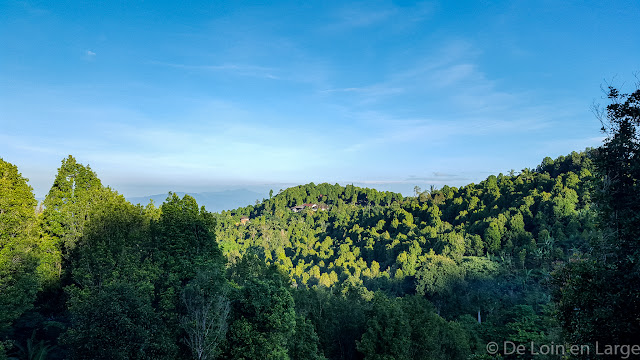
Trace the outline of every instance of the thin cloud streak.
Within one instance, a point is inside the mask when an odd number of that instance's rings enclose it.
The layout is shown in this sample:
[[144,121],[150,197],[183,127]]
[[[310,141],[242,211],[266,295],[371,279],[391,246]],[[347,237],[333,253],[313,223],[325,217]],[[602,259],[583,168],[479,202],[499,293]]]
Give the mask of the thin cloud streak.
[[232,64],[210,65],[193,65],[152,61],[151,64],[158,65],[180,69],[201,71],[210,72],[225,72],[243,76],[249,76],[265,78],[277,80],[279,77],[273,74],[279,70],[273,68],[243,64]]
[[413,6],[403,7],[392,5],[385,5],[374,8],[376,5],[369,2],[358,4],[352,4],[346,5],[334,11],[332,15],[333,21],[326,25],[323,30],[331,32],[348,31],[346,30],[358,29],[390,24],[391,28],[395,30],[405,28],[423,20],[433,13],[433,8],[430,4],[425,2],[419,3]]

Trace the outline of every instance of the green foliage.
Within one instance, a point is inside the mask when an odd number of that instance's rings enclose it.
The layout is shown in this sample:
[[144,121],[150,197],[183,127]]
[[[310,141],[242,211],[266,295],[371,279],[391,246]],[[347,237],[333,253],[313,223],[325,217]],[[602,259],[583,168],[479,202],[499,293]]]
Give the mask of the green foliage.
[[288,353],[290,358],[304,360],[320,360],[325,359],[320,350],[319,339],[314,327],[312,323],[302,315],[296,314],[296,322],[294,334],[289,340],[288,345]]
[[68,261],[77,241],[82,235],[93,208],[97,206],[105,197],[113,195],[110,190],[104,188],[94,172],[89,167],[78,163],[74,157],[70,156],[63,160],[52,186],[43,203],[44,209],[41,219],[42,236],[40,244],[41,252],[41,261],[39,269],[46,287],[57,287],[62,278],[65,283],[70,274],[63,272],[66,267],[63,263]]
[[69,289],[70,300],[68,306],[71,313],[72,326],[65,336],[63,341],[72,349],[70,359],[152,359],[156,358],[157,345],[153,344],[155,327],[152,308],[148,293],[131,284],[123,283],[112,283],[94,290],[73,288]]
[[[72,285],[67,287],[69,312],[71,316],[71,327],[62,340],[71,349],[69,358],[84,359],[95,357],[94,353],[100,353],[101,358],[171,359],[185,358],[191,353],[198,359],[212,358],[217,355],[220,343],[225,337],[227,306],[223,262],[220,252],[213,238],[214,220],[208,212],[199,208],[193,199],[187,196],[181,199],[172,194],[163,205],[159,218],[154,210],[131,205],[121,195],[103,199],[101,206],[92,209],[82,235],[76,242],[71,255]],[[200,333],[201,324],[212,324]],[[99,351],[116,346],[118,351]],[[121,333],[126,329],[126,336]]]
[[441,294],[447,292],[451,292],[453,287],[464,279],[465,275],[464,269],[453,260],[447,257],[439,255],[429,255],[421,268],[416,275],[416,292],[421,295],[429,294],[430,295]]
[[342,294],[333,294],[325,287],[320,287],[313,289],[298,289],[293,292],[295,300],[297,313],[302,314],[313,324],[317,332],[321,350],[328,359],[357,359],[360,355],[356,347],[356,342],[360,340],[365,330],[368,304],[355,289]]
[[531,344],[531,342],[538,344],[543,344],[546,338],[545,334],[546,328],[544,325],[542,316],[538,315],[530,305],[516,305],[511,311],[510,315],[514,318],[506,326],[506,328],[509,333],[509,340],[519,344]]
[[[510,338],[502,322],[515,306],[531,305],[536,315],[546,319],[541,306],[550,302],[549,276],[554,267],[588,246],[588,241],[596,236],[594,211],[591,207],[594,150],[555,159],[547,159],[536,170],[524,169],[518,174],[491,176],[479,184],[471,184],[460,188],[448,187],[421,193],[413,199],[349,186],[308,184],[285,190],[257,205],[219,214],[216,235],[224,254],[232,263],[249,253],[258,254],[266,263],[279,266],[304,295],[295,302],[315,326],[322,350],[328,358],[355,358],[365,351],[374,356],[373,344],[379,344],[379,335],[368,334],[358,349],[348,343],[361,340],[367,329],[366,313],[374,291],[381,291],[391,297],[420,294],[434,303],[439,314],[450,320],[460,317],[481,317],[483,322],[476,326],[451,324],[471,341],[460,354],[486,354],[482,341]],[[289,207],[305,203],[328,204],[328,210],[294,212]],[[344,316],[353,319],[349,325],[338,325]],[[249,216],[250,222],[240,225],[240,216]],[[315,305],[310,307],[304,296],[313,297]],[[556,326],[545,320],[546,331]]]
[[[31,360],[44,360],[48,357],[50,352],[54,347],[48,344],[44,341],[36,341],[36,332],[34,331],[29,339],[27,339],[25,345],[14,344],[18,350],[17,355],[18,353],[19,358]],[[13,357],[9,359],[17,359]]]
[[[31,188],[27,183],[27,179],[21,176],[16,166],[9,163],[0,158],[0,343],[6,339],[6,335],[12,323],[16,319],[33,305],[39,285],[39,280],[35,273],[38,263],[38,259],[34,254],[36,249],[35,228],[35,210],[36,202]],[[0,350],[0,357],[4,350],[4,345]]]
[[151,262],[149,251],[150,243],[149,225],[150,221],[142,208],[131,205],[121,196],[116,196],[109,201],[105,201],[91,212],[92,221],[87,224],[83,236],[77,240],[76,246],[72,254],[73,261],[71,267],[74,283],[85,288],[98,288],[125,278],[129,281],[140,282],[148,282],[155,271]]
[[151,261],[149,221],[142,208],[133,206],[119,196],[103,202],[100,207],[95,207],[90,214],[91,219],[84,228],[83,234],[76,242],[72,255],[72,284],[66,288],[69,299],[67,304],[70,315],[71,325],[63,340],[71,351],[69,357],[73,359],[150,359],[163,357],[167,350],[162,342],[165,338],[157,312],[154,308],[154,282],[158,276],[158,267]]
[[367,322],[367,329],[360,340],[357,345],[358,350],[363,353],[366,359],[375,359],[379,360],[390,359],[410,359],[411,336],[411,330],[407,316],[403,311],[399,303],[388,298],[381,294],[377,294],[372,301],[372,307],[371,311],[372,315]]
[[[554,159],[546,159],[536,170],[524,169],[517,174],[491,176],[479,184],[417,192],[415,197],[355,187],[313,183],[287,189],[251,206],[214,215],[199,207],[193,197],[170,194],[162,206],[133,206],[115,192],[103,187],[94,172],[69,157],[62,164],[39,219],[34,214],[35,202],[27,185],[0,187],[20,190],[0,199],[0,209],[8,208],[2,200],[17,198],[16,219],[0,214],[3,242],[19,245],[21,253],[38,255],[20,262],[20,271],[4,265],[0,286],[5,286],[11,306],[1,310],[6,330],[2,339],[15,339],[17,344],[40,344],[52,344],[50,358],[229,359],[403,359],[459,359],[484,356],[487,341],[549,341],[557,326],[549,318],[550,273],[573,257],[567,268],[564,293],[577,298],[582,293],[594,260],[584,255],[592,245],[602,243],[592,200],[601,196],[593,185],[594,176],[603,176],[592,166],[598,152],[592,150]],[[46,283],[34,308],[31,304],[39,283],[5,282],[18,277],[37,280],[39,273]],[[606,277],[587,281],[587,285],[604,292],[607,284],[619,284]],[[597,265],[606,273],[619,271],[624,263]],[[55,331],[47,331],[49,318],[64,335],[58,344]],[[636,281],[634,267],[626,266],[628,281]],[[40,239],[30,231],[40,220]],[[558,309],[566,312],[571,301]]]
[[[239,263],[236,278],[239,282],[235,291],[232,312],[232,320],[229,330],[227,351],[231,359],[289,359],[288,348],[289,339],[294,335],[296,327],[296,316],[293,297],[286,286],[286,281],[275,268],[266,266],[254,256],[249,256]],[[257,274],[262,276],[253,276]]]
[[[189,332],[190,327],[184,320],[198,316],[196,312],[204,309],[186,307],[185,296],[192,290],[197,290],[195,295],[202,290],[201,299],[191,299],[197,302],[203,300],[202,307],[212,300],[224,302],[224,296],[218,297],[224,290],[222,277],[224,260],[214,238],[215,218],[203,208],[199,208],[195,200],[186,194],[182,199],[171,193],[160,208],[161,214],[158,220],[151,222],[151,258],[158,269],[159,275],[154,283],[156,310],[162,322],[162,332],[168,338],[163,343],[169,355],[175,352],[183,354],[203,353],[203,351],[215,354],[219,341],[206,336],[201,339],[214,347],[205,349],[201,345],[196,346],[189,340],[193,332]],[[215,307],[203,315],[216,318],[225,307],[219,308]],[[184,289],[187,284],[191,285]]]
[[604,144],[595,155],[596,168],[594,172],[598,179],[594,200],[598,213],[601,235],[592,239],[590,248],[583,252],[577,253],[573,259],[554,275],[557,287],[558,317],[569,339],[575,343],[627,344],[637,342],[637,335],[640,331],[640,291],[637,286],[640,282],[640,246],[638,242],[640,235],[640,138],[638,131],[640,124],[640,88],[629,94],[623,94],[610,86],[608,95],[610,103],[602,114],[603,130],[607,136]]
[[435,313],[433,306],[422,297],[410,296],[400,299],[391,299],[378,292],[372,301],[369,320],[367,322],[367,329],[358,343],[358,350],[363,353],[366,359],[466,359],[470,354],[469,334],[457,322],[448,322]]
[[7,162],[0,158],[0,241],[4,244],[26,232],[32,231],[33,223],[35,219],[35,208],[37,203],[32,192],[32,188],[28,184],[28,179],[24,178],[18,171],[16,166]]
[[[427,260],[426,256],[430,251],[458,262],[465,256],[490,256],[510,268],[551,267],[551,262],[564,259],[571,252],[583,245],[590,233],[584,233],[582,229],[593,231],[593,216],[589,208],[591,172],[590,150],[585,153],[574,153],[570,156],[548,161],[536,171],[525,169],[518,175],[504,176],[491,176],[484,182],[459,188],[448,187],[423,193],[417,198],[405,198],[389,193],[384,194],[351,186],[344,187],[325,184],[310,184],[285,190],[258,205],[223,213],[218,216],[217,238],[225,255],[231,259],[240,257],[250,248],[261,248],[267,262],[280,264],[298,285],[334,287],[347,281],[361,283],[369,290],[384,289],[401,295],[411,289],[412,279]],[[287,207],[303,203],[327,203],[330,210],[293,212]],[[238,226],[240,215],[250,216],[251,222]],[[542,231],[550,235],[541,242],[536,240]],[[384,206],[387,195],[396,200],[389,206]],[[357,194],[358,201],[349,201]],[[553,243],[545,243],[546,239],[553,239]],[[550,177],[548,171],[552,171],[555,177]]]
[[195,200],[186,194],[181,200],[176,194],[170,194],[166,201],[161,205],[161,215],[154,227],[154,237],[158,251],[158,260],[164,262],[165,271],[173,276],[177,276],[176,282],[188,278],[192,278],[198,268],[220,263],[221,257],[218,247],[214,240],[215,219],[212,214],[208,212],[203,208],[199,208]]

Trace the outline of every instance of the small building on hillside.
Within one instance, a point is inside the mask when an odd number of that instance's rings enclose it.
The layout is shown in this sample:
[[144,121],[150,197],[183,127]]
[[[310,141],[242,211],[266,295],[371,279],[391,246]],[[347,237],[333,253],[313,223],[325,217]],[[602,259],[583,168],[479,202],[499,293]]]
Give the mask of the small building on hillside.
[[307,203],[302,205],[306,208],[312,209],[310,210],[316,211],[318,207],[318,205],[314,203]]
[[311,209],[312,211],[316,211],[318,208],[318,204],[312,203],[306,203],[304,204],[295,206],[290,208],[290,210],[297,213],[305,209]]
[[248,222],[249,222],[250,218],[246,216],[242,216],[240,220],[240,222],[243,226],[244,225]]

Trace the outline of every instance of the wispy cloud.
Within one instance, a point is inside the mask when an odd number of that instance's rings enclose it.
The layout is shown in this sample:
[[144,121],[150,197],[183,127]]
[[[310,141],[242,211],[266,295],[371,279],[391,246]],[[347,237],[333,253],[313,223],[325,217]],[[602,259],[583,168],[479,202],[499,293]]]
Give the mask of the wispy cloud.
[[402,95],[425,95],[429,93],[436,93],[440,97],[442,92],[456,88],[456,93],[460,93],[459,88],[468,89],[461,93],[467,93],[470,89],[481,90],[478,95],[487,94],[487,90],[494,92],[494,84],[486,78],[479,68],[474,62],[479,53],[468,41],[456,40],[445,44],[433,53],[421,56],[416,54],[409,56],[403,54],[397,61],[401,62],[397,65],[398,70],[380,74],[384,78],[379,82],[366,85],[350,86],[344,86],[320,90],[320,94],[350,94],[356,97],[356,104],[365,105]]
[[273,79],[279,79],[279,76],[275,75],[278,69],[267,67],[244,64],[229,64],[207,65],[194,65],[175,63],[171,63],[155,61],[152,61],[151,64],[158,65],[180,69],[209,72],[224,72],[241,76],[246,76]]
[[88,61],[91,61],[95,59],[97,55],[94,51],[88,50],[87,49],[84,53],[84,59]]
[[376,26],[382,23],[388,23],[392,25],[392,28],[403,28],[423,19],[432,13],[432,6],[425,2],[419,3],[413,6],[408,6],[402,7],[391,4],[375,4],[371,2],[365,2],[361,3],[353,3],[344,6],[336,10],[333,15],[334,19],[327,28],[329,31],[343,31],[347,29],[371,27]]
[[51,12],[43,8],[34,6],[31,2],[25,1],[15,1],[14,3],[19,6],[23,9],[30,15],[35,16],[40,16],[47,15]]
[[342,8],[337,15],[339,21],[333,25],[338,28],[351,27],[363,27],[372,25],[386,20],[394,14],[397,11],[393,8],[378,10],[374,10],[362,8]]
[[447,43],[431,54],[416,59],[401,70],[386,74],[384,81],[364,86],[326,88],[319,93],[342,103],[342,113],[360,127],[366,128],[367,135],[357,136],[342,149],[347,152],[366,152],[376,148],[412,144],[422,149],[444,146],[455,139],[465,138],[470,141],[486,136],[502,137],[511,134],[521,134],[548,129],[556,120],[568,116],[562,106],[554,103],[532,105],[527,99],[535,98],[535,94],[502,89],[498,80],[489,78],[479,65],[478,56],[482,53],[469,42],[464,40],[454,40]]
[[354,94],[359,97],[359,105],[363,105],[373,103],[381,99],[387,98],[402,93],[406,90],[401,87],[386,86],[385,84],[377,84],[375,85],[360,87],[338,88],[320,90],[320,93],[329,95],[337,93],[347,94],[350,93]]
[[449,183],[458,182],[470,179],[467,175],[446,173],[435,171],[437,172],[432,172],[431,176],[417,176],[411,175],[402,181],[405,182],[412,183],[419,182],[442,183]]

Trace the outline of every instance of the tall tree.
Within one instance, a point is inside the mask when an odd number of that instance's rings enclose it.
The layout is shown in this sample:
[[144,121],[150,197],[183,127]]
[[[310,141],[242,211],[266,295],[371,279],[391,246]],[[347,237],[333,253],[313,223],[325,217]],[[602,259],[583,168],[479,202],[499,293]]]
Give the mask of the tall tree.
[[556,294],[560,320],[572,343],[631,344],[637,341],[637,335],[640,331],[640,227],[640,142],[638,130],[640,123],[640,88],[629,94],[621,93],[616,89],[610,86],[608,96],[610,103],[602,113],[603,130],[608,137],[596,153],[595,164],[600,181],[595,199],[600,218],[599,225],[603,235],[592,243],[592,250],[583,257],[568,263],[555,277],[560,290]]
[[158,220],[152,223],[152,236],[153,258],[161,274],[155,285],[156,300],[164,328],[173,340],[173,349],[181,354],[179,358],[188,358],[190,353],[199,359],[212,358],[217,354],[217,348],[226,328],[227,299],[225,293],[224,260],[214,237],[215,220],[212,214],[199,207],[196,200],[186,194],[182,199],[175,194],[170,194],[161,207],[161,214]]
[[37,259],[34,255],[35,245],[34,229],[35,225],[35,208],[37,203],[26,178],[22,177],[16,166],[7,162],[0,158],[0,359],[4,356],[2,343],[12,322],[25,311],[33,306],[39,283],[35,270],[37,265]]
[[157,266],[151,261],[149,219],[142,207],[130,205],[122,196],[117,196],[93,209],[90,215],[92,219],[86,226],[73,251],[71,270],[73,283],[65,289],[69,298],[67,304],[71,320],[71,327],[63,337],[64,343],[70,348],[70,359],[157,359],[166,358],[166,337],[153,306],[153,282],[158,276]]
[[45,281],[45,285],[55,286],[63,276],[71,275],[64,272],[64,262],[69,261],[69,256],[77,241],[82,234],[91,213],[92,207],[112,192],[105,190],[96,174],[89,167],[78,163],[70,154],[67,158],[63,159],[53,184],[44,201],[44,211],[42,217],[42,228],[43,232],[41,244],[43,254],[40,269]]

